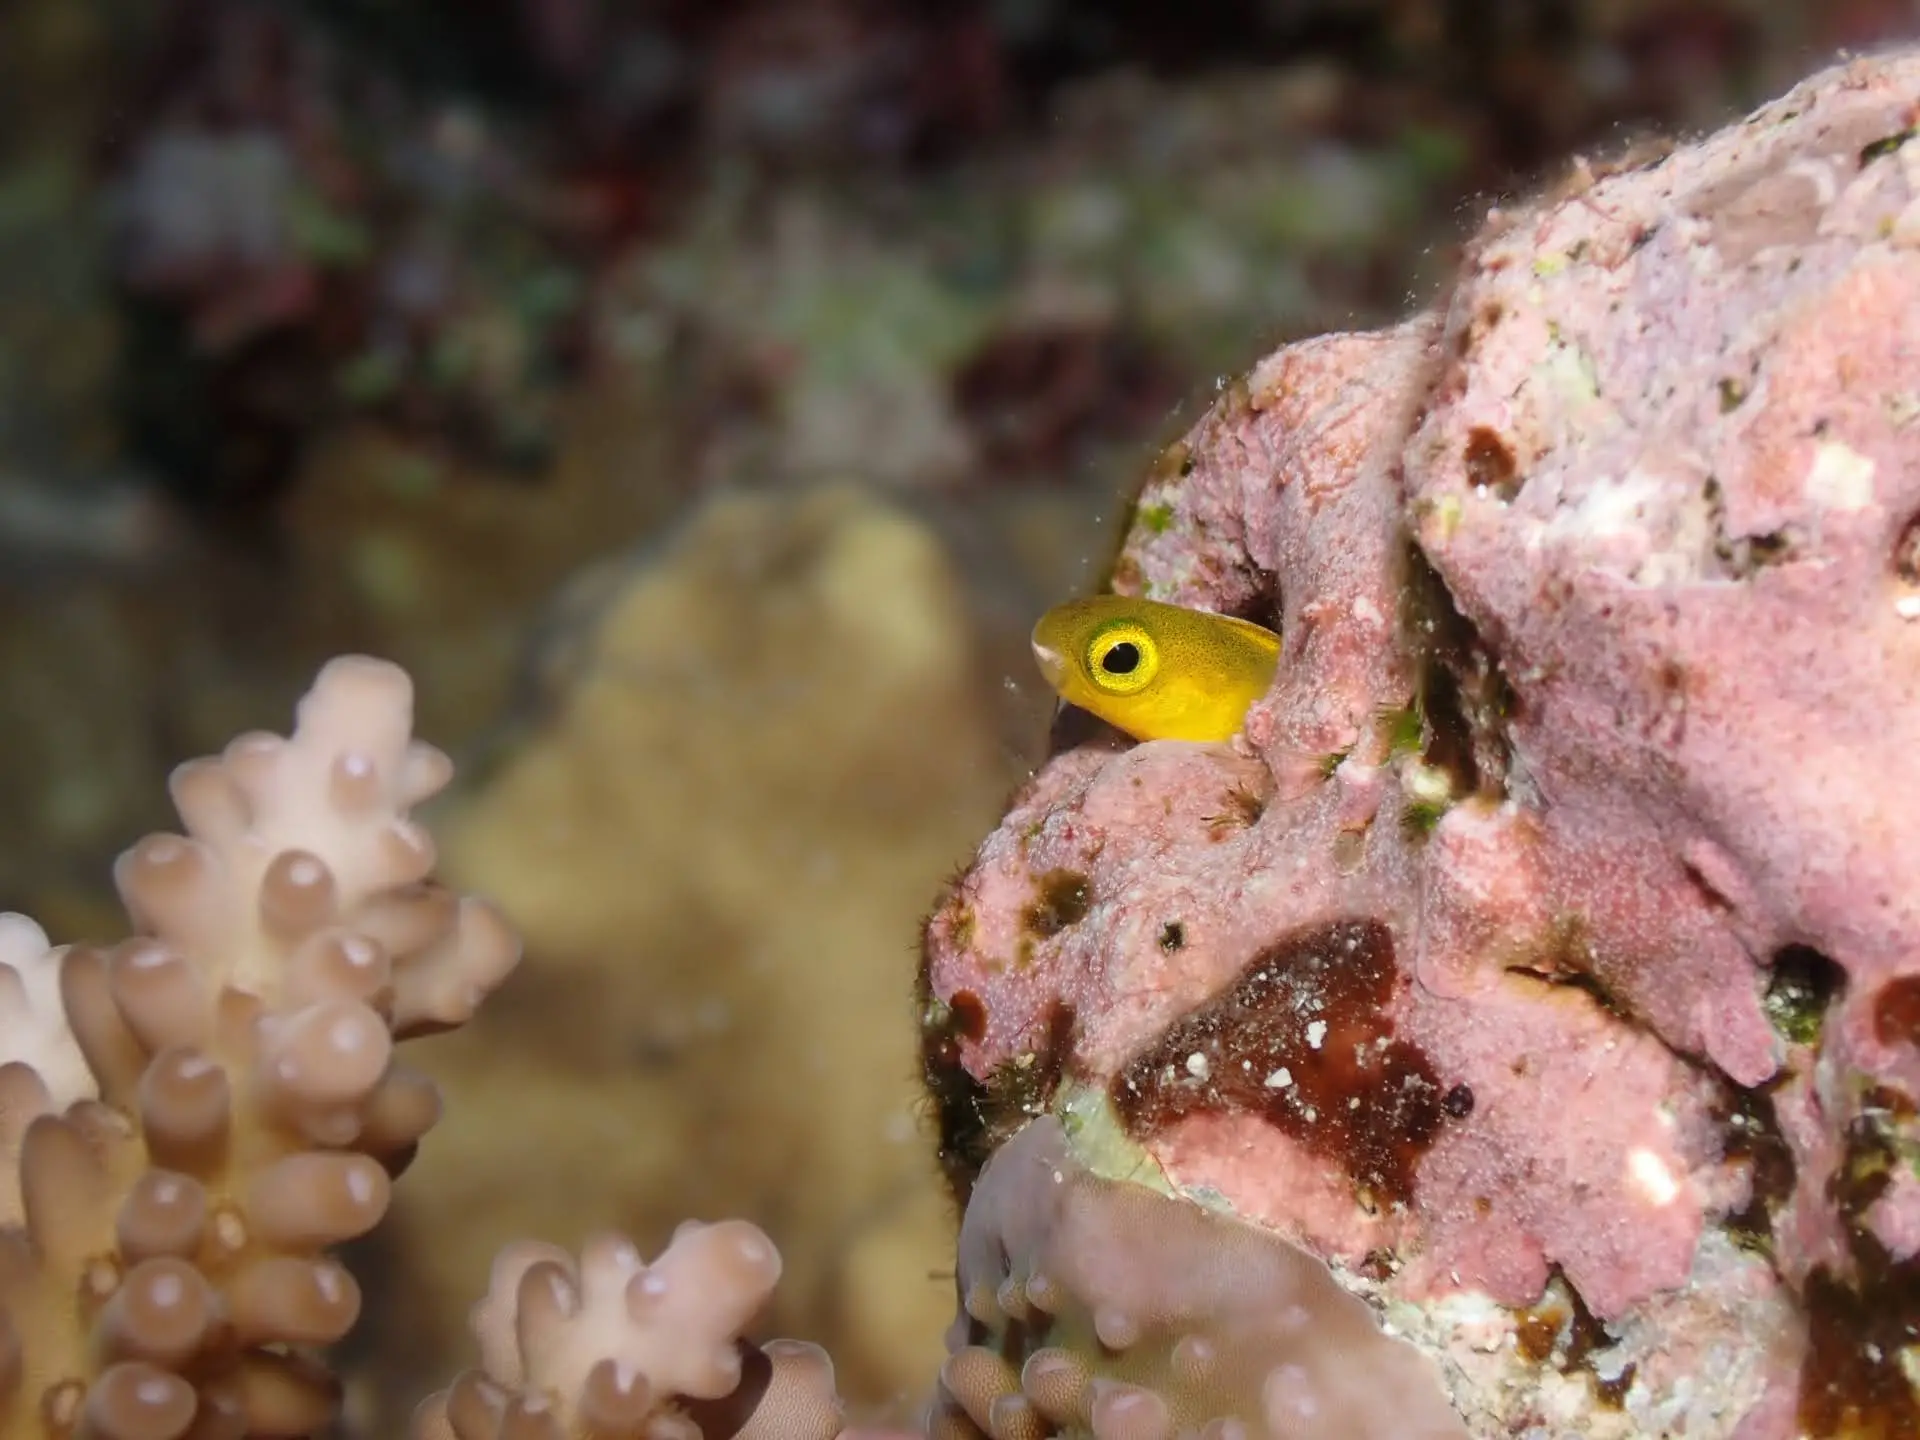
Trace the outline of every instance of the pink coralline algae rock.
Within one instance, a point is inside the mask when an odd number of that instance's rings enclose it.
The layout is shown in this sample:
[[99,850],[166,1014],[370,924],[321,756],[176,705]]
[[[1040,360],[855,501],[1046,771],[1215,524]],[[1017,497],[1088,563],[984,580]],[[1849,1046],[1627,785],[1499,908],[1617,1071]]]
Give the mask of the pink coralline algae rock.
[[[1920,1428],[1920,477],[1920,53],[1849,61],[1707,140],[1603,173],[1587,166],[1536,206],[1492,215],[1443,306],[1392,330],[1289,345],[1232,388],[1147,480],[1113,588],[1272,621],[1286,641],[1280,674],[1233,744],[1131,743],[1106,732],[1053,756],[939,907],[926,930],[925,1053],[950,1176],[965,1194],[985,1157],[1035,1115],[1057,1114],[1063,1166],[1173,1193],[1314,1256],[1404,1344],[1424,1352],[1467,1432],[1477,1436],[1895,1437]],[[1089,1342],[1071,1355],[1080,1381],[1112,1380],[1115,1350]],[[1138,1241],[1132,1295],[1165,1265],[1151,1230]],[[1012,1231],[1001,1238],[1008,1274],[1041,1264]],[[1233,1436],[1284,1433],[1237,1409]]]

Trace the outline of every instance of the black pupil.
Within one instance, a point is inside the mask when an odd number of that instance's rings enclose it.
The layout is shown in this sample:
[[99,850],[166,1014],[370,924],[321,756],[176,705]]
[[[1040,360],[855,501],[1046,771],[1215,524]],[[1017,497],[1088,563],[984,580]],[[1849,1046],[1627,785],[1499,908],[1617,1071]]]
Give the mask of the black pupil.
[[1139,666],[1141,656],[1139,648],[1131,642],[1120,642],[1109,648],[1101,658],[1101,667],[1108,673],[1118,675],[1129,675]]

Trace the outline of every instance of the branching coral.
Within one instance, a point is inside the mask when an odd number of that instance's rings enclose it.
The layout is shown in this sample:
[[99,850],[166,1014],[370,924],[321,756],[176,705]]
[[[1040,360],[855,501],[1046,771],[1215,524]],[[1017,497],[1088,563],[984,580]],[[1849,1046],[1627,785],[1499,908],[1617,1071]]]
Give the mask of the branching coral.
[[245,735],[220,757],[182,765],[171,786],[187,834],[150,836],[121,857],[115,877],[137,935],[113,948],[46,949],[43,935],[17,916],[0,924],[10,1005],[0,1081],[6,1143],[18,1149],[19,1205],[0,1243],[2,1432],[122,1440],[313,1433],[331,1420],[337,1387],[313,1352],[343,1335],[359,1310],[358,1289],[327,1249],[372,1227],[440,1103],[430,1080],[393,1059],[393,1041],[462,1023],[518,961],[518,942],[491,909],[432,883],[433,845],[407,812],[446,784],[452,770],[442,753],[410,739],[411,683],[398,667],[356,657],[331,663],[302,702],[293,736]]
[[[494,911],[433,881],[434,844],[408,813],[449,781],[447,757],[410,737],[412,682],[392,664],[354,657],[327,665],[302,703],[293,736],[250,735],[175,772],[171,788],[187,833],[148,837],[122,856],[115,875],[136,936],[112,948],[54,948],[24,916],[0,916],[0,1144],[16,1162],[18,1194],[0,1209],[0,1434],[114,1440],[316,1435],[333,1422],[339,1387],[317,1354],[353,1325],[360,1291],[329,1248],[371,1229],[440,1106],[433,1082],[394,1059],[394,1041],[462,1025],[519,960],[519,942]],[[614,1236],[592,1241],[578,1263],[547,1246],[509,1245],[474,1316],[483,1365],[421,1408],[420,1440],[630,1436],[637,1440],[831,1440],[843,1429],[830,1363],[812,1345],[740,1340],[781,1274],[778,1251],[752,1224],[684,1225],[655,1263]]]
[[665,1251],[649,1264],[627,1239],[606,1234],[589,1241],[577,1263],[563,1251],[537,1243],[510,1246],[499,1255],[487,1296],[472,1313],[483,1364],[425,1403],[415,1420],[415,1440],[715,1440],[834,1440],[843,1427],[830,1364],[817,1346],[780,1340],[758,1348],[738,1338],[769,1297],[782,1268],[778,1252],[763,1232],[743,1221],[682,1225]]

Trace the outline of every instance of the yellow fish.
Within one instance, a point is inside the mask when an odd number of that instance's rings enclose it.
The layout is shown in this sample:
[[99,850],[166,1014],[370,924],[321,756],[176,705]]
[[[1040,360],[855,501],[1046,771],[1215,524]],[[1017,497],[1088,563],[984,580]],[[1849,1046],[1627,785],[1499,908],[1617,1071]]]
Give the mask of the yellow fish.
[[1268,691],[1278,663],[1282,639],[1271,631],[1238,618],[1131,597],[1104,595],[1065,603],[1047,612],[1033,628],[1031,643],[1040,671],[1062,698],[1141,740],[1168,739],[1223,742],[1239,731],[1249,706]]

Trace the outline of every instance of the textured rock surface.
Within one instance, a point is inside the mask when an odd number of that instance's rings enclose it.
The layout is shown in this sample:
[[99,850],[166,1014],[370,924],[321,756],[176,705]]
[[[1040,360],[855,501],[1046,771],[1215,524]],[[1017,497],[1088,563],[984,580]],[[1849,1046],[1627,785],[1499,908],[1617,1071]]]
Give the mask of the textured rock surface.
[[1280,679],[1228,747],[1093,739],[1059,755],[1038,775],[928,925],[926,1051],[953,1180],[964,1191],[986,1151],[1043,1108],[1080,1116],[1073,1145],[1108,1174],[1158,1175],[1303,1245],[1437,1359],[1474,1434],[1766,1436],[1911,1434],[1920,1304],[1920,1124],[1920,624],[1920,79],[1920,58],[1898,52],[1832,69],[1707,141],[1603,175],[1586,168],[1534,208],[1491,216],[1444,307],[1388,333],[1330,337],[1278,351],[1224,397],[1148,481],[1114,588],[1276,620],[1287,643]]

